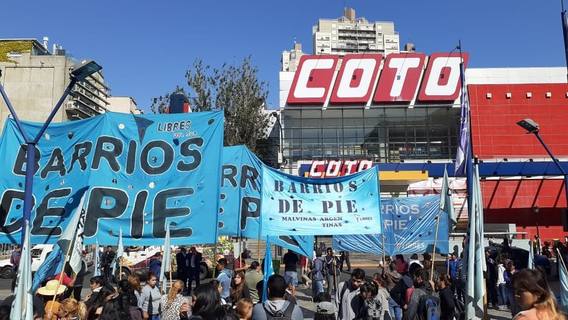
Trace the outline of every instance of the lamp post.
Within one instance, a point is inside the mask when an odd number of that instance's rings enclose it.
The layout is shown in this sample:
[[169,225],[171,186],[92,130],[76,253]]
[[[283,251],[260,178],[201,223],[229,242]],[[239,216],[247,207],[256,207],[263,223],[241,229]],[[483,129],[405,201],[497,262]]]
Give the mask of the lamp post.
[[278,155],[277,160],[279,167],[282,162],[283,164],[283,132],[281,123],[280,118],[280,113],[279,113],[275,111],[271,113],[271,117],[272,115],[276,120],[275,119],[277,126],[278,124],[279,132],[279,140]]
[[35,171],[35,156],[36,146],[63,103],[77,82],[85,81],[85,78],[101,70],[103,68],[95,62],[91,60],[83,63],[77,68],[73,69],[70,73],[70,81],[65,90],[39,131],[33,139],[32,139],[24,129],[18,116],[3,87],[0,83],[0,93],[9,110],[9,111],[15,122],[18,130],[24,139],[26,147],[26,163],[24,195],[24,202],[21,241],[23,247],[25,229],[28,225],[33,205],[33,178]]
[[538,124],[533,119],[527,118],[517,122],[517,126],[518,125],[526,130],[528,134],[533,133],[538,140],[544,148],[563,176],[565,193],[567,205],[568,208],[568,176],[566,172],[561,165],[558,159],[554,157],[554,156],[539,134],[540,129]]

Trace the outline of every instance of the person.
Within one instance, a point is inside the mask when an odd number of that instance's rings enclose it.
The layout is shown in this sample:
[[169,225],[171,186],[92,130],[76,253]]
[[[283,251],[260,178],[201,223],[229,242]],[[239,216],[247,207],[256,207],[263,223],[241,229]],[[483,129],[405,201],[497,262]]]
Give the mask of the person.
[[136,299],[126,279],[124,279],[119,281],[117,289],[105,298],[105,302],[100,315],[101,320],[123,319],[142,320],[142,313],[140,309],[138,309]]
[[335,300],[337,305],[338,315],[338,319],[354,319],[356,310],[351,307],[351,303],[354,297],[358,295],[360,286],[365,282],[365,271],[359,268],[355,268],[351,274],[351,276],[349,280],[339,283],[338,287],[335,294]]
[[215,319],[217,314],[220,307],[220,296],[218,290],[213,285],[209,284],[202,284],[196,288],[192,297],[192,314],[189,319],[195,320],[200,319],[206,320],[211,319]]
[[507,298],[510,304],[510,308],[512,316],[514,316],[520,311],[517,303],[514,298],[514,292],[512,280],[513,276],[516,272],[515,264],[512,260],[508,260],[506,266],[506,270],[504,274],[506,292]]
[[559,310],[557,302],[546,280],[545,276],[541,271],[528,269],[524,269],[512,275],[513,286],[517,303],[522,311],[520,311],[514,316],[513,320],[536,320],[538,319],[563,320],[567,318]]
[[399,254],[398,253],[395,257],[396,270],[399,274],[403,275],[403,274],[407,273],[408,269],[409,266],[405,260],[403,255]]
[[90,279],[90,284],[89,284],[91,292],[90,293],[85,299],[85,303],[87,307],[88,308],[92,307],[97,299],[98,301],[98,296],[104,284],[104,280],[102,276],[95,276]]
[[413,264],[417,264],[421,267],[419,268],[424,268],[423,264],[419,261],[418,256],[418,254],[414,253],[416,254],[412,254],[408,263],[408,267],[409,271],[411,267]]
[[157,252],[152,258],[151,256],[148,266],[149,272],[155,275],[159,275],[160,274],[162,262],[161,261],[162,256],[161,252]]
[[187,285],[187,290],[189,294],[191,294],[193,281],[196,287],[200,285],[200,276],[202,257],[202,253],[198,252],[196,248],[192,246],[190,249],[188,257],[189,263],[189,279],[188,277],[189,282]]
[[102,313],[107,301],[115,292],[114,288],[106,284],[101,287],[99,292],[95,295],[93,300],[91,300],[91,304],[87,305],[87,320],[95,319],[99,319],[101,317]]
[[335,305],[331,301],[331,297],[329,293],[323,291],[315,295],[313,299],[316,304],[316,311],[314,315],[314,320],[336,320],[335,312],[336,314],[336,309]]
[[[70,297],[74,297],[77,301],[81,301],[81,294],[83,287],[84,278],[87,273],[87,265],[85,261],[86,251],[83,250],[82,253],[81,267],[79,271],[75,276],[75,278],[72,282],[72,284],[68,293]],[[66,274],[72,274],[73,271],[69,264],[66,264],[65,271]]]
[[[184,287],[187,286],[188,281],[190,276],[189,277],[190,272],[188,255],[187,252],[186,248],[182,246],[181,248],[180,246],[180,251],[176,255],[177,279],[181,280],[184,283]],[[188,286],[187,290],[190,291],[189,287]]]
[[220,294],[222,299],[226,301],[230,298],[230,292],[232,273],[227,267],[227,260],[224,258],[219,259],[216,267],[219,272],[217,279],[219,282],[221,292]]
[[[323,282],[325,277],[325,262],[322,257],[322,252],[318,249],[316,249],[316,258],[313,260],[311,273],[312,281],[312,295],[314,298],[320,293],[324,292]],[[329,296],[329,292],[328,293]]]
[[391,301],[392,299],[389,292],[385,286],[386,282],[384,278],[378,273],[373,274],[373,282],[376,286],[378,290],[375,299],[378,303],[375,303],[382,307],[379,316],[380,319],[392,319],[394,314],[391,314]]
[[486,267],[487,271],[486,276],[486,281],[487,295],[488,303],[492,304],[494,308],[497,308],[498,303],[497,288],[498,272],[496,263],[492,256],[491,252],[488,250],[485,251]]
[[105,280],[105,282],[112,282],[112,266],[115,261],[116,254],[115,253],[112,248],[112,246],[107,246],[106,249],[101,256],[101,262],[102,273]]
[[[21,258],[21,248],[18,244],[14,249],[10,256],[10,264],[12,265],[14,274],[17,274]],[[13,277],[13,279],[11,285],[11,290],[14,291],[17,277]]]
[[268,278],[268,300],[262,303],[255,305],[253,309],[252,320],[265,320],[269,318],[279,317],[294,320],[300,320],[304,319],[301,309],[295,304],[284,299],[284,297],[286,290],[286,282],[284,278],[278,274],[274,274]]
[[392,260],[388,265],[388,267],[383,269],[383,272],[381,276],[385,281],[385,285],[386,289],[390,292],[400,280],[403,276],[397,272],[396,269],[396,263]]
[[260,264],[258,261],[252,261],[249,268],[245,275],[245,282],[249,290],[250,297],[254,304],[255,304],[260,300],[259,296],[259,292],[257,291],[256,286],[259,282],[263,280],[263,276]]
[[433,295],[433,290],[423,269],[417,269],[414,274],[414,289],[409,290],[410,297],[408,300],[408,306],[405,315],[408,319],[415,319],[415,317],[424,318],[426,314],[431,312],[427,303],[426,300],[429,299],[433,300],[434,313],[439,318],[440,314],[439,305],[440,305],[439,298]]
[[343,271],[343,267],[344,263],[346,264],[347,268],[347,270],[345,271],[350,272],[351,270],[351,265],[349,255],[349,251],[340,251],[340,260],[339,267],[340,271]]
[[504,258],[499,257],[497,267],[497,283],[496,281],[498,296],[498,310],[502,310],[506,309],[508,302],[508,297],[506,289],[506,284],[504,274],[505,273]]
[[454,296],[451,290],[450,283],[450,279],[448,275],[443,273],[439,276],[437,285],[439,290],[441,313],[440,320],[453,320],[455,312],[455,303]]
[[235,260],[233,266],[233,270],[235,273],[240,271],[244,271],[243,272],[247,270],[246,258],[248,253],[246,252],[242,252],[239,256],[239,258]]
[[252,314],[253,304],[251,299],[249,298],[243,298],[239,300],[238,300],[235,307],[236,313],[239,318],[239,320],[248,320],[252,319]]
[[240,271],[233,276],[231,283],[230,292],[230,301],[234,306],[241,298],[246,298],[250,299],[250,292],[245,280],[245,276],[244,272]]
[[141,298],[142,287],[141,286],[139,277],[136,275],[129,275],[127,279],[128,282],[133,291],[133,293],[137,300],[137,306],[142,309],[142,304],[143,302]]
[[286,254],[283,257],[283,261],[285,266],[285,270],[284,277],[287,284],[292,284],[295,288],[298,284],[298,277],[297,268],[299,264],[300,260],[297,254],[291,250],[288,250]]
[[63,300],[57,313],[58,320],[81,320],[86,318],[86,307],[83,302],[78,301],[73,298],[68,298]]
[[172,285],[168,294],[162,296],[160,301],[161,307],[161,320],[180,320],[181,306],[186,300],[182,294],[184,291],[184,284],[182,280],[175,280]]
[[160,303],[161,295],[157,285],[158,279],[156,275],[150,272],[147,278],[148,279],[146,285],[143,287],[141,296],[142,302],[142,308],[144,315],[144,319],[159,320]]
[[[37,290],[37,294],[43,297],[45,305],[44,308],[45,314],[44,319],[49,320],[56,320],[58,316],[59,309],[61,305],[60,301],[64,292],[66,291],[67,287],[59,282],[58,280],[49,280],[45,286],[41,287]],[[52,298],[55,296],[55,299]]]
[[339,262],[338,258],[334,256],[333,250],[330,246],[326,251],[325,262],[326,272],[327,292],[331,294],[333,287],[333,291],[337,291],[337,281],[339,281],[339,270],[338,268]]

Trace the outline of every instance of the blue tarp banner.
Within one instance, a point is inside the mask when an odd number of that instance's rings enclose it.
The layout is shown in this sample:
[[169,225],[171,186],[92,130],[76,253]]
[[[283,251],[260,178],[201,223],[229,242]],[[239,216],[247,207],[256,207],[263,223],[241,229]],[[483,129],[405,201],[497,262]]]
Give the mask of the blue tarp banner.
[[294,235],[324,235],[347,234],[373,234],[381,230],[378,170],[377,166],[353,175],[335,178],[323,179],[311,179],[285,174],[269,167],[263,166],[262,177],[263,181],[261,214],[262,222],[261,236]]
[[[51,124],[37,145],[36,162],[39,168],[35,174],[33,190],[35,204],[31,215],[32,243],[54,243],[68,222],[83,193],[87,190],[87,215],[84,233],[86,243],[98,243],[102,245],[117,245],[118,233],[122,228],[125,245],[154,245],[163,243],[167,224],[171,224],[171,244],[214,243],[220,195],[218,182],[221,176],[223,133],[223,112],[201,112],[192,114],[138,115],[110,113],[80,121]],[[23,210],[23,198],[25,174],[25,151],[24,142],[12,119],[8,119],[0,143],[0,162],[3,169],[0,173],[0,194],[2,194],[0,216],[0,243],[19,242]],[[32,137],[40,130],[41,123],[23,123],[25,129]]]
[[[219,235],[259,239],[260,233],[260,219],[262,172],[262,163],[246,146],[233,146],[223,148],[223,161],[219,216]],[[309,257],[313,254],[314,236],[282,236],[278,237],[270,237],[271,243]]]
[[[448,220],[447,213],[440,209],[440,196],[435,194],[430,196],[401,198],[381,198],[381,212],[384,232],[380,234],[359,235],[338,235],[333,237],[333,247],[337,250],[375,254],[379,255],[383,254],[383,235],[387,255],[406,254],[432,252],[437,227],[438,233],[436,244],[437,252],[448,253],[449,249]],[[438,228],[435,221],[439,216],[440,222]]]

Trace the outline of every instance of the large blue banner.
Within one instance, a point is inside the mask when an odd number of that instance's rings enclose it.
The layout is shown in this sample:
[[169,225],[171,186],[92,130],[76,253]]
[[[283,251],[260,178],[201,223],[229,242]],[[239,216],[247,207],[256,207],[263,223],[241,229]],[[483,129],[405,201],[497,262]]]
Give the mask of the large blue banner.
[[[245,146],[224,147],[223,154],[223,165],[222,172],[219,217],[219,235],[259,239],[260,235],[260,219],[262,172],[262,162]],[[271,243],[309,257],[313,254],[314,236],[275,236],[270,239]]]
[[[438,231],[436,245],[436,251],[442,253],[448,253],[449,248],[448,219],[447,213],[440,209],[440,196],[435,194],[430,196],[403,198],[387,198],[381,199],[381,212],[383,224],[383,234],[353,235],[339,235],[333,237],[333,247],[338,250],[375,254],[379,255],[383,254],[383,242],[386,250],[385,254],[392,256],[398,254],[406,254],[432,252],[436,236],[436,228]],[[438,226],[437,219],[441,219]]]
[[261,236],[296,235],[325,235],[348,234],[372,234],[381,231],[380,205],[378,171],[377,166],[353,175],[335,178],[323,179],[311,179],[285,174],[264,165],[262,175],[263,181],[261,215],[262,219]]
[[[40,140],[36,151],[38,168],[34,177],[34,205],[31,217],[32,243],[53,243],[65,227],[73,210],[86,190],[87,194],[87,217],[84,231],[85,243],[117,245],[119,230],[122,230],[125,245],[154,245],[163,241],[167,224],[171,226],[171,244],[215,243],[220,186],[212,181],[220,181],[223,135],[223,112],[200,112],[202,113],[159,115],[136,115],[109,113],[89,119],[51,125]],[[4,169],[0,174],[0,194],[2,194],[0,216],[0,242],[19,242],[21,230],[26,154],[22,139],[13,120],[8,119],[0,144],[0,162]],[[35,136],[42,124],[24,123],[25,130]]]

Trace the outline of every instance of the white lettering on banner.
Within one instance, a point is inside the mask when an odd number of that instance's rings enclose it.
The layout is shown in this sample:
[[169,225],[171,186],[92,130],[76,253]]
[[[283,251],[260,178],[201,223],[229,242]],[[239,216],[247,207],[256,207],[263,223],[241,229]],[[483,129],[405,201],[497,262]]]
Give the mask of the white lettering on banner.
[[311,178],[338,177],[352,174],[366,170],[373,166],[373,162],[369,160],[363,160],[359,161],[355,160],[332,160],[328,161],[318,160],[314,160],[311,165],[308,176]]
[[[426,82],[424,93],[429,96],[449,96],[453,94],[460,79],[460,71],[459,73],[461,57],[437,57],[431,62],[430,75]],[[448,70],[445,68],[449,68],[449,79],[442,79],[441,75],[446,74]]]
[[[344,67],[344,71],[342,79],[339,80],[337,96],[341,98],[357,98],[364,97],[367,93],[372,83],[373,70],[375,69],[377,62],[373,59],[349,59]],[[352,86],[352,80],[355,76],[356,70],[361,70],[362,74],[358,77],[360,78],[359,82],[356,86]]]
[[308,87],[308,82],[309,82],[312,71],[320,69],[329,69],[333,68],[334,63],[334,59],[327,59],[324,58],[320,59],[316,59],[306,60],[303,64],[302,69],[298,72],[300,72],[296,86],[295,85],[294,96],[297,98],[323,98],[326,91],[326,87]]
[[397,97],[401,95],[403,87],[405,83],[406,77],[409,69],[417,68],[420,64],[421,61],[420,58],[391,58],[389,64],[389,68],[397,69],[396,76],[392,85],[390,92],[390,97]]

